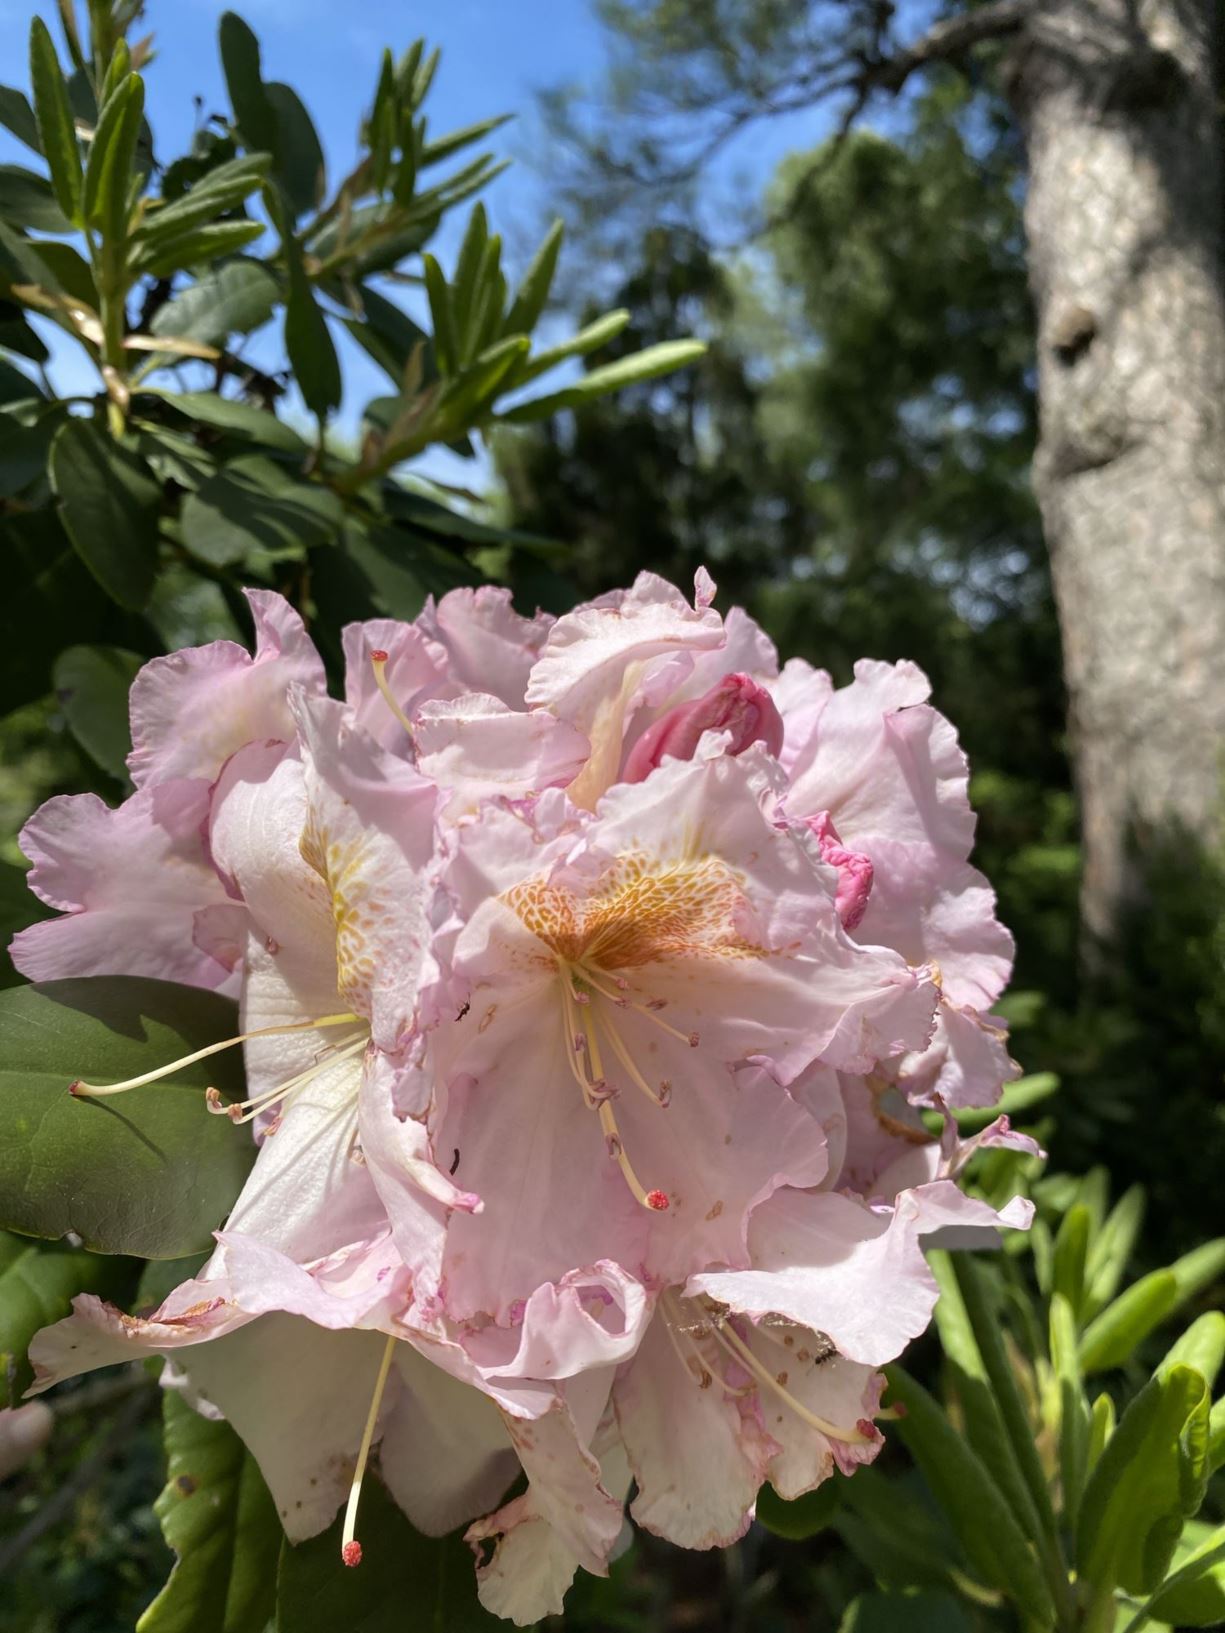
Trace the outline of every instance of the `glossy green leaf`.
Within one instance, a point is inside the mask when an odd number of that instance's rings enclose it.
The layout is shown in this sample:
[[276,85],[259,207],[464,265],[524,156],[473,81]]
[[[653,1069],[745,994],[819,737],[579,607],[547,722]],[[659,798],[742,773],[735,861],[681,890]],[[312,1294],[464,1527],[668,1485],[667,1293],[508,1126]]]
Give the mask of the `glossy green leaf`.
[[480,141],[515,117],[509,113],[483,120],[451,132],[440,138],[428,142],[424,145],[420,160],[420,169],[444,161],[463,149]]
[[1215,1473],[1225,1462],[1225,1396],[1213,1404],[1209,1420],[1209,1440],[1208,1459],[1209,1473]]
[[1198,1509],[1206,1483],[1209,1393],[1200,1373],[1177,1365],[1162,1377],[1154,1377],[1130,1403],[1089,1479],[1080,1510],[1076,1555],[1079,1574],[1101,1592],[1119,1583],[1129,1594],[1150,1595],[1163,1579],[1186,1518]]
[[83,1251],[61,1244],[44,1244],[0,1231],[0,1408],[17,1406],[34,1377],[26,1355],[30,1341],[39,1330],[70,1314],[72,1298],[82,1293],[93,1293],[111,1300],[122,1298],[134,1279],[132,1261]]
[[139,241],[157,245],[181,235],[189,228],[211,222],[239,205],[263,183],[271,164],[271,156],[264,154],[252,154],[227,162],[210,171],[178,199],[147,209],[137,236]]
[[1117,1426],[1116,1411],[1113,1399],[1103,1391],[1094,1401],[1091,1412],[1089,1437],[1086,1464],[1086,1473],[1092,1472]]
[[117,647],[82,645],[67,647],[57,655],[53,671],[53,685],[73,735],[98,766],[120,780],[126,780],[126,758],[131,746],[128,713],[128,696],[132,681],[144,661],[140,656]]
[[328,326],[311,286],[304,277],[293,277],[290,282],[285,315],[284,338],[290,363],[303,398],[312,413],[322,421],[341,403],[342,382],[338,358]]
[[553,223],[533,258],[516,292],[506,319],[505,333],[532,333],[545,307],[552,286],[564,234],[564,223],[558,218]]
[[1171,1270],[1159,1270],[1151,1273],[1131,1285],[1090,1323],[1081,1341],[1081,1364],[1086,1375],[1122,1365],[1142,1340],[1173,1312],[1180,1300],[1177,1281]]
[[961,1553],[943,1515],[933,1504],[914,1470],[889,1478],[873,1468],[858,1469],[853,1480],[838,1485],[840,1506],[832,1526],[883,1588],[931,1587],[948,1588],[964,1571]]
[[[105,594],[77,554],[54,509],[44,508],[5,517],[5,591],[0,600],[0,710],[5,713],[50,691],[51,665],[59,644],[87,640],[95,635],[106,608]],[[47,630],[56,630],[56,642],[47,641]]]
[[[1206,1524],[1190,1522],[1185,1529],[1173,1562],[1173,1571],[1144,1608],[1145,1615],[1152,1621],[1171,1625],[1179,1629],[1219,1626],[1225,1622],[1225,1526],[1213,1528]],[[1139,1616],[1124,1632],[1129,1633],[1145,1624]]]
[[309,449],[295,429],[271,413],[247,403],[205,392],[170,392],[144,386],[141,394],[156,397],[191,421],[198,421],[243,440],[290,454],[305,456]]
[[271,273],[258,261],[236,258],[209,269],[157,310],[150,327],[153,334],[194,340],[220,346],[233,334],[250,334],[270,319],[280,298],[280,287]]
[[1054,1615],[1050,1594],[1031,1547],[1010,1506],[985,1465],[954,1428],[930,1394],[899,1368],[886,1369],[892,1396],[907,1408],[897,1430],[917,1463],[968,1556],[983,1578],[1013,1598],[1021,1612],[1047,1627]]
[[564,410],[581,407],[597,398],[673,372],[697,362],[707,350],[701,341],[679,340],[649,347],[640,352],[590,371],[574,384],[543,397],[532,399],[500,414],[499,419],[506,423],[519,424],[546,418]]
[[1050,1302],[1050,1350],[1059,1397],[1059,1458],[1064,1522],[1074,1533],[1077,1513],[1088,1469],[1091,1434],[1091,1417],[1079,1365],[1076,1323],[1071,1304],[1063,1294],[1054,1292]]
[[255,1462],[229,1424],[200,1416],[176,1391],[166,1391],[163,1404],[164,1443],[167,1455],[167,1482],[154,1507],[166,1541],[177,1557],[168,1582],[137,1622],[137,1633],[263,1633],[275,1611],[277,1561],[283,1532],[274,1505]]
[[768,1483],[759,1490],[756,1507],[756,1520],[767,1530],[790,1541],[805,1541],[829,1527],[838,1509],[838,1491],[832,1478],[815,1489],[794,1500],[784,1500]]
[[266,230],[259,221],[234,221],[213,223],[188,229],[180,235],[160,240],[156,243],[141,242],[133,256],[133,268],[143,274],[161,277],[235,254],[261,238]]
[[224,76],[236,122],[248,147],[269,154],[276,152],[278,134],[277,117],[262,80],[259,41],[250,27],[235,13],[226,11],[220,19],[219,42]]
[[203,1090],[212,1083],[228,1098],[242,1097],[242,1062],[237,1051],[223,1052],[150,1085],[106,1099],[75,1098],[67,1089],[78,1075],[103,1084],[146,1072],[236,1033],[236,1006],[212,992],[132,977],[108,977],[16,987],[0,993],[0,1226],[55,1240],[72,1231],[92,1250],[154,1258],[179,1257],[210,1245],[211,1232],[222,1223],[252,1163],[255,1147],[245,1131],[207,1111]]
[[153,587],[158,555],[158,517],[162,491],[143,460],[106,434],[95,422],[74,418],[62,424],[52,444],[50,466],[52,487],[59,501],[62,522],[77,551],[107,593],[120,605],[137,611],[146,604]]
[[1137,1243],[1145,1214],[1146,1198],[1144,1188],[1137,1184],[1124,1193],[1107,1218],[1091,1247],[1086,1272],[1088,1286],[1082,1314],[1084,1319],[1091,1320],[1116,1296]]
[[[0,300],[0,349],[6,349],[34,362],[46,362],[50,354],[46,346],[26,319],[20,307],[15,303]],[[22,396],[44,396],[41,386],[14,370],[8,360],[0,356],[0,363],[6,372],[5,379],[0,380],[0,403],[16,400]],[[4,382],[15,374],[16,378],[12,383],[14,389]]]
[[10,498],[20,494],[33,483],[45,477],[51,444],[65,414],[63,410],[40,413],[30,424],[24,424],[8,415],[0,419],[0,498]]
[[317,484],[295,479],[263,455],[250,455],[231,461],[184,499],[180,519],[182,543],[194,556],[215,566],[225,566],[243,560],[258,548],[274,552],[296,552],[328,541],[338,534],[343,515],[337,495]]
[[630,321],[630,313],[624,309],[618,309],[603,316],[585,327],[567,340],[530,357],[515,378],[515,384],[526,384],[569,358],[583,356],[610,342],[622,332]]
[[139,75],[131,74],[115,91],[101,110],[85,170],[82,207],[86,222],[97,229],[106,243],[117,246],[126,238],[129,189],[133,174],[137,143],[143,118],[144,88]]
[[41,176],[20,166],[4,164],[0,166],[0,216],[11,224],[41,232],[64,234],[73,231],[72,223],[65,215],[51,187]]
[[47,161],[56,198],[62,213],[70,221],[79,221],[82,201],[82,166],[65,81],[50,33],[41,18],[34,17],[30,32],[30,74],[40,149]]
[[324,154],[316,129],[302,101],[290,86],[274,81],[265,84],[264,91],[276,119],[275,173],[289,200],[295,214],[299,216],[316,207],[323,198],[326,182]]
[[304,1633],[313,1628],[343,1629],[347,1633],[405,1633],[407,1615],[414,1633],[499,1633],[506,1624],[483,1610],[477,1598],[473,1555],[458,1533],[442,1539],[428,1539],[415,1532],[376,1479],[366,1479],[361,1498],[360,1525],[363,1559],[359,1569],[346,1570],[340,1563],[340,1520],[319,1536],[294,1546],[283,1543],[277,1577],[277,1633]]
[[28,99],[19,89],[0,84],[0,124],[25,145],[41,156],[42,150],[36,117]]
[[23,980],[13,965],[8,949],[12,937],[19,931],[38,921],[52,916],[52,910],[29,890],[26,867],[0,861],[0,969],[0,989],[20,984]]
[[1211,1391],[1225,1359],[1225,1314],[1218,1310],[1204,1313],[1179,1337],[1164,1357],[1157,1370],[1159,1375],[1178,1365],[1187,1365],[1201,1373]]
[[1090,1241],[1092,1221],[1090,1211],[1084,1204],[1076,1204],[1065,1214],[1055,1239],[1052,1266],[1052,1287],[1066,1302],[1070,1313],[1074,1320],[1079,1316],[1085,1289],[1085,1270]]
[[433,330],[435,351],[440,371],[445,375],[454,373],[459,366],[460,346],[450,290],[440,266],[431,254],[423,255],[423,271]]
[[411,620],[418,615],[428,594],[440,595],[457,586],[476,582],[476,576],[462,558],[444,549],[412,528],[379,524],[367,526],[351,519],[346,525],[340,544],[311,552],[312,580],[323,633],[331,632],[334,652],[339,655],[339,632],[343,624],[375,615]]

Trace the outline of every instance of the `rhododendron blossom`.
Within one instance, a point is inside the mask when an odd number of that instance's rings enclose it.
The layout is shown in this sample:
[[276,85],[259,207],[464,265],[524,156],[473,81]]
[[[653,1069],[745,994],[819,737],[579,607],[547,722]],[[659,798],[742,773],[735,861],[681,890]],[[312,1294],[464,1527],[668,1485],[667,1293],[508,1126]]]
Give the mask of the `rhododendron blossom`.
[[[150,662],[132,687],[134,795],[112,812],[91,796],[49,801],[24,830],[33,888],[65,915],[19,935],[12,956],[32,977],[137,973],[239,992],[248,1099],[207,1102],[260,1151],[205,1270],[140,1320],[88,1298],[35,1342],[39,1386],[138,1352],[165,1355],[168,1381],[231,1420],[260,1463],[292,1540],[324,1529],[348,1491],[344,1560],[355,1564],[358,1491],[370,1458],[413,1523],[433,1534],[468,1523],[485,1604],[522,1624],[558,1609],[575,1568],[606,1571],[627,1503],[636,1522],[686,1547],[722,1546],[746,1530],[763,1480],[790,1498],[875,1456],[882,1442],[881,1371],[927,1325],[936,1295],[922,1240],[981,1242],[1029,1217],[1019,1200],[998,1214],[954,1183],[974,1147],[958,1141],[947,1107],[991,1103],[1013,1069],[991,1009],[1008,975],[1012,944],[969,857],[973,834],[964,759],[913,665],[861,664],[848,687],[794,661],[780,674],[772,643],[741,610],[721,618],[704,571],[692,602],[653,574],[558,619],[520,617],[503,589],[454,590],[409,624],[381,618],[345,631],[345,699],[326,697],[322,667],[298,615],[271,593],[251,591],[256,655],[224,642]],[[131,1085],[94,1083],[83,1060],[77,1096],[121,1094]],[[918,1105],[945,1110],[945,1139],[929,1135]],[[999,1122],[978,1141],[1032,1147]],[[499,1506],[518,1468],[528,1488]]]

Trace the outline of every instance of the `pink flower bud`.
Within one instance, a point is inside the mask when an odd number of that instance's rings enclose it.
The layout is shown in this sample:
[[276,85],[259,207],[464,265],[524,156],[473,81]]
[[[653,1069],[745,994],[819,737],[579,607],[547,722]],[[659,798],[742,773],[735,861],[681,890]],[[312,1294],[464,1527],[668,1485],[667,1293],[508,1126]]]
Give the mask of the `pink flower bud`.
[[828,811],[822,811],[808,818],[808,825],[819,845],[822,859],[837,870],[839,876],[835,905],[844,928],[849,931],[855,929],[861,921],[866,910],[873,880],[873,863],[866,855],[849,851],[843,847]]
[[666,757],[687,761],[692,759],[704,731],[730,731],[732,738],[728,752],[735,756],[756,742],[762,742],[771,753],[777,755],[782,747],[783,722],[771,697],[765,689],[742,672],[727,675],[700,698],[677,705],[647,729],[630,750],[621,780],[638,784]]

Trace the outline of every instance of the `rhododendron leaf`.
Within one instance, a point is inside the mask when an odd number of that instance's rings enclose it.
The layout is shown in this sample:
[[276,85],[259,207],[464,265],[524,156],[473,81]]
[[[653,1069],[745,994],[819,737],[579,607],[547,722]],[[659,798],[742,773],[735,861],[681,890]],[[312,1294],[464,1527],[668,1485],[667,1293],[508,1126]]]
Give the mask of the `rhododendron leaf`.
[[897,1429],[919,1466],[972,1563],[983,1578],[1013,1599],[1021,1611],[1043,1626],[1051,1625],[1054,1613],[1048,1589],[1031,1548],[1008,1503],[983,1462],[951,1424],[931,1395],[898,1367],[886,1368],[892,1397],[907,1409]]
[[1085,1332],[1081,1344],[1081,1366],[1086,1375],[1122,1365],[1141,1341],[1173,1311],[1178,1302],[1178,1283],[1171,1270],[1160,1270],[1151,1273],[1129,1287],[1093,1320]]
[[1174,1366],[1166,1375],[1154,1377],[1130,1403],[1089,1479],[1078,1518],[1077,1572],[1101,1592],[1119,1583],[1130,1594],[1151,1594],[1165,1576],[1186,1517],[1195,1513],[1203,1497],[1207,1477],[1210,1393],[1201,1374],[1186,1366]]
[[764,1485],[759,1492],[756,1505],[756,1520],[769,1531],[788,1540],[804,1541],[830,1526],[838,1508],[838,1490],[833,1480],[828,1480],[820,1486],[790,1502],[780,1497],[771,1485]]
[[53,668],[54,689],[74,737],[98,765],[115,777],[126,782],[126,757],[131,747],[128,713],[128,695],[131,683],[144,660],[137,655],[115,646],[71,646],[60,652]]
[[253,1459],[229,1424],[200,1416],[178,1393],[168,1391],[163,1406],[164,1442],[168,1459],[167,1482],[154,1507],[166,1541],[177,1557],[168,1582],[137,1622],[137,1633],[262,1633],[274,1611],[276,1561],[282,1533],[275,1506]]
[[873,1592],[860,1595],[849,1605],[839,1625],[839,1633],[894,1633],[903,1626],[909,1633],[971,1633],[972,1624],[960,1604],[951,1595],[935,1593],[900,1594]]
[[111,598],[129,610],[142,610],[150,597],[157,565],[158,512],[162,489],[143,460],[114,441],[95,422],[73,418],[60,427],[51,449],[50,472],[52,486],[59,501],[63,524],[79,555]]
[[1092,1320],[1115,1297],[1129,1263],[1144,1220],[1146,1197],[1143,1186],[1137,1184],[1129,1188],[1111,1211],[1091,1245],[1086,1268],[1087,1289],[1081,1314],[1082,1320]]
[[72,1300],[78,1293],[91,1292],[112,1300],[124,1296],[134,1279],[135,1268],[131,1260],[89,1253],[59,1244],[40,1244],[27,1238],[0,1232],[0,1408],[17,1406],[34,1376],[26,1356],[29,1342],[38,1330],[69,1315]]
[[1225,1525],[1214,1529],[1204,1522],[1190,1521],[1184,1529],[1175,1557],[1175,1570],[1143,1608],[1143,1612],[1123,1630],[1128,1633],[1155,1622],[1182,1628],[1219,1626],[1225,1619]]
[[869,1468],[860,1468],[851,1480],[839,1485],[840,1506],[833,1527],[883,1588],[952,1587],[955,1573],[965,1571],[964,1559],[941,1513],[930,1503],[914,1470],[894,1479]]
[[341,1564],[341,1522],[339,1518],[326,1532],[295,1546],[283,1543],[277,1577],[276,1633],[302,1633],[311,1628],[351,1629],[363,1633],[405,1633],[406,1628],[432,1633],[490,1633],[508,1626],[485,1610],[478,1601],[473,1555],[459,1532],[440,1539],[425,1538],[414,1530],[377,1480],[368,1478],[363,1487],[357,1528],[363,1552],[359,1568],[345,1570]]
[[105,977],[15,987],[0,994],[0,1225],[34,1236],[58,1238],[72,1231],[93,1251],[169,1259],[207,1248],[236,1197],[255,1155],[254,1144],[225,1118],[208,1115],[202,1090],[213,1083],[226,1099],[242,1097],[242,1065],[237,1050],[216,1055],[152,1084],[106,1099],[77,1099],[67,1089],[78,1075],[97,1083],[119,1081],[171,1062],[237,1031],[236,1006],[213,992],[134,977]]
[[1211,1391],[1225,1358],[1225,1314],[1218,1310],[1207,1311],[1193,1323],[1170,1348],[1157,1370],[1159,1374],[1165,1374],[1172,1366],[1183,1365],[1192,1367],[1202,1375]]
[[1082,1306],[1085,1287],[1085,1269],[1092,1231],[1091,1211],[1083,1204],[1077,1204],[1065,1214],[1055,1239],[1054,1248],[1052,1285],[1054,1292],[1066,1300],[1073,1317],[1078,1317]]
[[10,987],[21,983],[23,979],[16,970],[6,949],[13,934],[40,920],[53,916],[52,911],[35,896],[28,886],[26,869],[9,863],[0,863],[0,943],[5,949],[0,958],[0,988]]

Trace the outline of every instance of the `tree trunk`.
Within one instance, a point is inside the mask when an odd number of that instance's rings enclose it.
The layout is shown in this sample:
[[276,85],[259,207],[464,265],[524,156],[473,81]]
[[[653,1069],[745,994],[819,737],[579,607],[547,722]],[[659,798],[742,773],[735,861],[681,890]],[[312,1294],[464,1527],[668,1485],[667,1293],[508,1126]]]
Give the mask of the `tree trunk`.
[[1219,832],[1225,723],[1225,262],[1223,255],[1223,159],[1217,100],[1221,24],[1216,0],[1039,0],[1018,43],[1014,89],[1028,148],[1029,183],[1025,216],[1038,321],[1040,438],[1035,480],[1051,555],[1064,647],[1073,746],[1083,818],[1085,926],[1092,941],[1109,936],[1122,908],[1143,891],[1143,871],[1131,849],[1172,826],[1200,845],[1215,846]]

